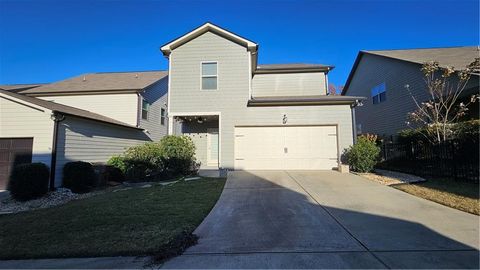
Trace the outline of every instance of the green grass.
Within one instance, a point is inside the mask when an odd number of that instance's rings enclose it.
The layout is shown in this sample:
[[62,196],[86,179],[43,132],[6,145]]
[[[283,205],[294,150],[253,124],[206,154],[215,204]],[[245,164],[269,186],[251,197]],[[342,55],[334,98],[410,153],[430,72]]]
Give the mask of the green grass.
[[478,215],[480,214],[479,187],[477,183],[462,181],[457,181],[449,179],[428,179],[427,181],[413,184],[407,184],[393,185],[393,187],[411,194],[420,197],[463,211]]
[[167,186],[156,185],[149,188],[139,188],[116,192],[110,192],[85,199],[73,201],[61,206],[52,208],[23,213],[4,215],[0,216],[0,259],[6,259],[80,257],[103,256],[118,256],[155,255],[160,250],[164,249],[168,242],[176,238],[184,232],[190,233],[199,225],[215,204],[224,186],[225,179],[205,179],[195,181],[181,182]]

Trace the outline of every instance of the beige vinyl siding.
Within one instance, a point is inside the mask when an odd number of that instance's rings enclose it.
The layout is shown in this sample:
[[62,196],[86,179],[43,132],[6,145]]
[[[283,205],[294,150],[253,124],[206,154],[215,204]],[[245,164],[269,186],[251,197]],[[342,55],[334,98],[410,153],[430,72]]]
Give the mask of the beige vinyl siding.
[[145,92],[141,93],[142,97],[146,99],[150,103],[150,107],[147,120],[140,118],[140,127],[145,129],[147,133],[146,133],[152,140],[156,141],[160,140],[163,136],[167,135],[168,129],[168,118],[165,118],[164,126],[161,123],[161,109],[163,108],[165,111],[165,115],[167,115],[168,83],[168,77],[163,78],[163,79],[146,89]]
[[265,96],[298,96],[321,95],[326,95],[326,82],[325,73],[321,72],[315,72],[313,73],[293,73],[271,74],[257,74],[253,77],[252,84],[252,92],[254,97]]
[[107,161],[111,156],[123,153],[126,148],[151,140],[141,130],[133,129],[74,117],[68,116],[59,124],[57,151],[57,163],[55,185],[58,186],[62,184],[62,174],[65,163],[72,161],[98,162],[102,163]]
[[[362,96],[367,97],[362,106],[356,108],[356,119],[357,125],[361,123],[361,129],[362,133],[372,133],[380,135],[395,135],[398,131],[408,128],[407,123],[407,113],[414,111],[416,107],[411,97],[405,87],[408,84],[416,97],[420,100],[427,100],[428,96],[424,90],[425,86],[422,72],[420,71],[421,65],[383,57],[374,55],[364,54],[351,81],[347,94],[351,96]],[[378,104],[373,104],[370,90],[381,83],[385,83],[386,87],[386,101]]]
[[[170,91],[169,95],[170,101],[170,115],[207,112],[220,112],[220,167],[233,169],[234,165],[234,127],[240,125],[282,125],[283,114],[288,116],[288,125],[316,125],[329,124],[338,125],[339,143],[340,153],[353,142],[352,133],[351,111],[349,105],[313,106],[263,107],[246,107],[249,96],[250,73],[249,68],[249,54],[244,47],[212,33],[208,32],[173,50],[170,56]],[[202,61],[218,61],[218,90],[210,91],[200,90],[200,67]]]
[[0,97],[0,138],[22,138],[33,137],[32,162],[41,162],[50,167],[51,162],[51,158],[53,131],[53,121],[50,119],[51,111],[46,109],[36,109],[8,99]]
[[39,98],[78,108],[100,114],[125,123],[136,126],[137,125],[138,103],[138,95],[134,93],[130,93],[128,94],[109,94],[89,95],[55,96],[47,96],[37,97]]

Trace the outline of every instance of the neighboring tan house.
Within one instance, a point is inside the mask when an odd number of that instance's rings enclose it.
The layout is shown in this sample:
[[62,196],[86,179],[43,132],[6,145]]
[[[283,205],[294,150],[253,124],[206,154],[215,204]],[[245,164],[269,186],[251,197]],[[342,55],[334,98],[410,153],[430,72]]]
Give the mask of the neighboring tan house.
[[9,175],[14,165],[21,163],[42,162],[55,169],[51,171],[51,180],[54,186],[60,186],[62,182],[62,172],[64,164],[70,161],[105,162],[113,155],[120,154],[128,147],[147,141],[158,140],[167,133],[166,107],[167,103],[167,72],[146,72],[92,73],[54,83],[36,87],[0,86],[9,91],[0,89],[0,190],[6,188]]
[[[423,63],[431,61],[438,61],[441,67],[452,66],[457,70],[463,69],[480,56],[477,45],[468,47],[435,48],[427,49],[388,50],[378,51],[363,51],[359,52],[342,93],[345,96],[364,96],[369,98],[362,105],[356,108],[356,117],[357,133],[370,133],[382,136],[394,136],[401,130],[409,128],[407,114],[416,110],[416,106],[405,86],[408,85],[416,99],[421,102],[431,99],[426,90],[426,85],[421,68]],[[471,94],[479,94],[479,76],[478,71],[473,74],[463,93],[463,98],[468,99]],[[478,118],[478,102],[471,108],[469,116],[473,118]]]
[[243,170],[328,170],[338,167],[342,152],[354,142],[352,108],[362,98],[342,96],[327,96],[327,74],[334,67],[315,64],[287,64],[257,65],[258,44],[210,23],[206,23],[190,32],[162,46],[161,50],[169,60],[169,95],[168,104],[169,130],[170,134],[186,134],[194,140],[196,147],[196,157],[202,164],[202,168],[217,168]]

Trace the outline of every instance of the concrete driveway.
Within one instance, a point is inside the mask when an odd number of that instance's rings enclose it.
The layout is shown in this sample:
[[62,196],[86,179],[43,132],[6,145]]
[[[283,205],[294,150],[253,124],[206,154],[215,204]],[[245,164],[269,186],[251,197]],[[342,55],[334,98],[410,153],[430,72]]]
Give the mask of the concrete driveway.
[[310,172],[302,171],[239,171],[230,173],[224,190],[216,206],[195,232],[200,237],[198,245],[191,247],[184,254],[165,263],[163,268],[479,268],[479,220],[477,216],[446,207],[370,181],[351,174],[342,174],[331,171]]

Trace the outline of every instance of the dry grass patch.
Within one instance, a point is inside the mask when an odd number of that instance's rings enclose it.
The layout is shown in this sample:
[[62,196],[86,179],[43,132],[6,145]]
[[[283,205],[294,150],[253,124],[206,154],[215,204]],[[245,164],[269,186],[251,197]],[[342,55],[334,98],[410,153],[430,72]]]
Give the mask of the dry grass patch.
[[480,214],[479,187],[477,183],[450,180],[448,179],[429,179],[425,182],[410,184],[391,185],[393,187],[416,196],[436,202],[456,209],[478,215]]

